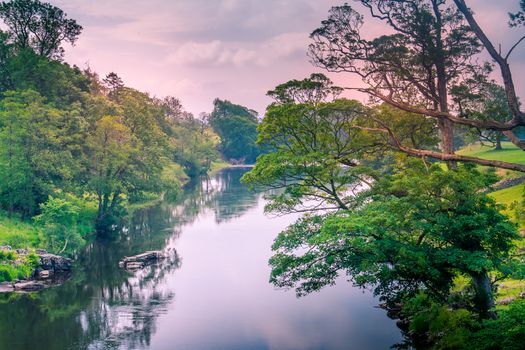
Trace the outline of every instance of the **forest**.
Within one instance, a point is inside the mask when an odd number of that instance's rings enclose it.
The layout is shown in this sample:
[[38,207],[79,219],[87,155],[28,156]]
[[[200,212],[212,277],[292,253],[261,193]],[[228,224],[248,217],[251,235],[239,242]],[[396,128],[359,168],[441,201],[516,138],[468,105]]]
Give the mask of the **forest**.
[[[15,248],[43,248],[58,254],[74,254],[89,241],[97,237],[111,236],[130,208],[163,198],[177,198],[188,179],[205,175],[232,162],[239,163],[254,162],[259,151],[255,143],[258,120],[257,112],[225,100],[215,99],[212,113],[199,118],[185,111],[179,99],[170,96],[159,98],[127,86],[117,73],[112,72],[102,77],[88,67],[71,66],[63,60],[65,44],[74,44],[82,33],[83,27],[55,6],[35,0],[18,0],[0,3],[0,18],[8,28],[0,33],[0,245]],[[0,281],[28,277],[28,263],[0,265]],[[7,260],[17,260],[11,256]]]
[[[277,235],[272,247],[270,283],[277,288],[293,289],[299,299],[341,283],[341,275],[352,286],[371,291],[387,314],[396,321],[406,338],[397,348],[434,349],[525,349],[525,115],[517,86],[523,86],[523,73],[510,62],[525,43],[525,35],[505,49],[490,39],[466,0],[359,0],[330,8],[327,16],[309,36],[308,57],[318,72],[301,79],[286,80],[266,93],[271,102],[262,118],[252,109],[221,98],[214,99],[212,112],[196,116],[186,111],[178,97],[160,97],[129,87],[116,72],[101,76],[89,67],[72,66],[64,60],[65,46],[75,44],[84,28],[55,6],[36,0],[0,1],[0,19],[6,26],[0,33],[0,247],[0,282],[28,278],[36,262],[34,253],[19,257],[12,249],[44,250],[74,258],[90,241],[115,238],[132,210],[162,201],[176,201],[184,191],[185,184],[230,165],[255,164],[240,180],[253,191],[265,191],[265,212],[269,215],[299,214],[298,219]],[[501,30],[522,30],[525,25],[525,0],[518,1],[519,9],[510,13]],[[370,20],[380,21],[389,33],[372,37],[363,29]],[[357,86],[338,86],[332,77],[357,77]],[[367,97],[357,101],[352,93]]]

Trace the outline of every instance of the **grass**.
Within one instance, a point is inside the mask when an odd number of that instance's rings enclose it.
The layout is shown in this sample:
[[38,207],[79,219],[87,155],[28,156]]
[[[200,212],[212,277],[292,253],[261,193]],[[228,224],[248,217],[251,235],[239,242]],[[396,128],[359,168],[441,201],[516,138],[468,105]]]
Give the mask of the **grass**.
[[21,220],[15,217],[9,218],[5,213],[0,211],[0,246],[4,245],[8,245],[15,249],[20,248],[24,248],[37,247],[39,240],[40,231],[32,224]]
[[[502,145],[503,149],[499,150],[479,144],[470,145],[459,151],[459,154],[493,160],[497,160],[521,164],[525,164],[525,152],[509,142],[504,142]],[[517,217],[516,212],[513,208],[517,203],[522,203],[525,189],[525,182],[518,185],[496,191],[489,194],[492,197],[499,203],[505,206],[503,212],[519,225],[521,232],[525,231],[525,222],[521,219]],[[498,295],[497,299],[516,298],[525,291],[525,280],[507,279],[499,283]],[[524,173],[500,169],[496,172],[504,179],[514,178],[524,176]],[[521,239],[516,242],[518,249],[522,250],[525,245],[525,239]]]
[[457,152],[459,154],[476,157],[493,160],[497,160],[521,164],[525,164],[525,152],[514,145],[510,142],[503,142],[502,144],[503,150],[497,150],[493,147],[487,146],[482,145],[478,143],[467,146]]
[[[468,156],[492,160],[496,160],[514,163],[523,164],[525,165],[525,152],[510,142],[502,142],[502,150],[495,150],[495,148],[490,146],[486,146],[479,143],[469,145],[458,151],[457,154]],[[498,173],[503,179],[519,177],[524,175],[523,173],[499,168]]]
[[[4,212],[0,212],[0,246],[10,246],[14,249],[23,248],[38,248],[40,231],[30,223],[21,220],[15,217],[9,218]],[[21,258],[13,251],[0,251],[0,282],[28,278],[32,271],[35,263],[34,256],[30,254]]]

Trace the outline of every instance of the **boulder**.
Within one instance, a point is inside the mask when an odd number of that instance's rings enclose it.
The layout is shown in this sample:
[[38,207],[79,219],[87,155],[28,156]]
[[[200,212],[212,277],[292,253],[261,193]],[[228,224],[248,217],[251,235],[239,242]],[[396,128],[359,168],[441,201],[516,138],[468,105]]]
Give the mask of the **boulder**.
[[41,270],[43,271],[39,271],[38,276],[41,279],[46,279],[50,277],[51,273],[51,271],[47,270]]
[[45,286],[44,284],[36,281],[20,281],[22,282],[18,282],[13,285],[15,291],[37,291],[42,289],[46,287]]
[[155,262],[166,257],[161,251],[148,251],[143,253],[136,255],[123,258],[119,263],[119,267],[130,270],[140,269],[147,265]]
[[40,269],[44,270],[48,270],[53,273],[58,273],[63,272],[70,271],[72,267],[72,260],[68,258],[48,253],[38,255],[41,261],[39,267]]

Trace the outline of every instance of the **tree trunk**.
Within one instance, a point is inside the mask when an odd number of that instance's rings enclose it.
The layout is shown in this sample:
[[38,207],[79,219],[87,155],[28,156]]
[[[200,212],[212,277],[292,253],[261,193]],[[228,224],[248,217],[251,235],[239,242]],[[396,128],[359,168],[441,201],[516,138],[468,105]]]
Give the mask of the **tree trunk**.
[[496,314],[494,310],[495,306],[494,299],[491,282],[487,271],[480,272],[474,272],[470,274],[473,280],[476,293],[474,303],[475,301],[475,306],[479,314],[482,318],[489,318],[496,319]]
[[454,140],[453,123],[449,120],[442,119],[438,123],[441,140],[441,149],[443,153],[448,154],[454,154]]
[[502,136],[501,133],[498,132],[496,136],[496,144],[495,149],[498,150],[502,150],[501,139]]

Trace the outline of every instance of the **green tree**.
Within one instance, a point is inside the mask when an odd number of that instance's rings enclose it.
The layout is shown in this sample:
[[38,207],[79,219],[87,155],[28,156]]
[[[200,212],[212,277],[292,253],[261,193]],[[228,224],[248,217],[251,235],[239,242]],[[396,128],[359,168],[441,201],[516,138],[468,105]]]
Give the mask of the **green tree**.
[[0,17],[9,29],[9,34],[15,45],[20,51],[29,48],[39,55],[45,57],[53,59],[61,59],[65,50],[62,47],[63,41],[74,45],[83,28],[74,20],[67,18],[67,15],[60,9],[48,3],[44,3],[37,0],[12,0],[0,2]]
[[[463,161],[521,171],[525,171],[525,167],[517,163],[487,160],[454,154],[453,139],[454,125],[461,125],[486,131],[501,131],[517,146],[525,149],[525,144],[512,132],[525,124],[525,115],[520,109],[508,60],[519,41],[505,54],[495,48],[476,21],[464,0],[456,0],[452,2],[432,0],[361,0],[361,4],[368,10],[371,16],[384,22],[391,28],[393,34],[380,36],[371,40],[365,39],[361,33],[365,18],[349,5],[332,7],[328,19],[310,34],[313,42],[310,46],[309,54],[315,64],[330,71],[354,73],[361,78],[365,86],[356,90],[367,94],[375,100],[416,115],[422,119],[433,118],[441,137],[440,150],[401,146],[397,141],[395,131],[380,123],[376,124],[377,131],[390,136],[392,147],[411,155],[429,157],[452,162]],[[475,89],[478,82],[473,76],[486,78],[492,69],[491,65],[485,62],[478,64],[475,58],[485,48],[500,69],[511,119],[504,121],[495,120],[491,117],[482,119],[472,118],[450,103],[457,87]]]
[[69,113],[64,112],[45,104],[43,98],[36,91],[20,91],[6,92],[0,103],[0,204],[11,213],[15,211],[21,212],[25,217],[31,217],[38,209],[38,205],[45,200],[55,187],[67,187],[75,175],[78,168],[78,162],[74,156],[80,140],[74,138],[71,134],[77,130],[78,115],[73,112]]
[[250,163],[254,162],[259,153],[259,151],[255,143],[257,138],[257,113],[243,106],[237,105],[225,100],[216,99],[214,102],[214,109],[209,117],[209,122],[213,129],[221,138],[221,152],[227,159],[239,162],[246,162]]
[[91,175],[88,184],[88,189],[96,193],[98,204],[98,211],[96,221],[97,231],[104,232],[113,224],[124,196],[133,185],[130,178],[134,169],[134,161],[139,154],[139,141],[134,136],[128,126],[124,125],[121,118],[113,116],[106,116],[97,121],[95,132],[87,138],[88,156],[88,170]]
[[461,166],[451,170],[445,170],[437,165],[426,168],[421,163],[409,162],[405,168],[379,181],[359,202],[352,211],[341,211],[326,215],[305,217],[279,235],[273,246],[275,253],[270,262],[272,266],[272,280],[277,286],[288,287],[297,286],[297,293],[303,294],[318,290],[324,286],[333,284],[340,271],[344,271],[357,286],[373,286],[376,293],[389,303],[402,301],[423,291],[442,302],[446,301],[455,276],[463,274],[471,278],[475,294],[471,301],[475,310],[483,317],[493,316],[494,299],[489,272],[500,269],[506,260],[513,245],[512,240],[518,237],[515,227],[500,211],[494,200],[479,191],[487,187],[487,179],[475,169]]

